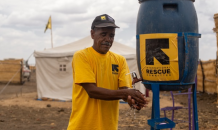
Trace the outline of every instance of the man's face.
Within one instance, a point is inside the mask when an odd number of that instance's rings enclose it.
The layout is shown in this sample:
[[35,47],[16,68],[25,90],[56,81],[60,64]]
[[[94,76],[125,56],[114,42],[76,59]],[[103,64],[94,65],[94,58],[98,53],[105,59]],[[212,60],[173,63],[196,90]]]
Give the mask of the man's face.
[[102,54],[106,54],[109,50],[112,45],[112,44],[114,40],[115,32],[115,28],[107,27],[103,27],[105,28],[97,28],[93,30],[91,30],[91,36],[94,41],[93,48],[98,52]]

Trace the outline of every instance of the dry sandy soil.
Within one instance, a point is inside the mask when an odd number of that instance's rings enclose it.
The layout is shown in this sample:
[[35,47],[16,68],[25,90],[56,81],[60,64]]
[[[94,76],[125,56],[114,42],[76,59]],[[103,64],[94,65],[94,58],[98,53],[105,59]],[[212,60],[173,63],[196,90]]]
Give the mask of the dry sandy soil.
[[[23,85],[9,85],[3,92],[0,96],[0,130],[66,130],[68,123],[71,111],[71,102],[45,101],[40,101],[36,100],[37,93],[36,92],[36,81],[34,73],[31,78],[30,82],[27,82]],[[199,93],[198,96],[198,104],[199,126],[199,130],[218,130],[218,105],[214,103],[216,100],[216,94],[211,95]],[[121,130],[149,130],[150,128],[147,124],[147,120],[151,118],[151,101],[147,108],[143,108],[143,109],[139,111],[135,111],[135,120],[134,117],[134,111],[129,109],[129,106],[126,104],[120,104],[119,126],[118,129]],[[172,105],[172,100],[169,92],[161,92],[160,97],[160,106],[163,107]],[[188,113],[187,109],[184,109],[176,111],[175,115],[175,119],[188,120]],[[176,106],[182,106],[187,107],[187,95],[180,96],[182,95],[176,97]],[[188,130],[188,123],[178,123],[174,129],[175,130]],[[6,84],[0,84],[0,92],[5,85]],[[169,111],[167,114],[169,118],[171,114]],[[161,117],[163,117],[163,112],[161,112]],[[151,92],[150,95],[151,98]]]

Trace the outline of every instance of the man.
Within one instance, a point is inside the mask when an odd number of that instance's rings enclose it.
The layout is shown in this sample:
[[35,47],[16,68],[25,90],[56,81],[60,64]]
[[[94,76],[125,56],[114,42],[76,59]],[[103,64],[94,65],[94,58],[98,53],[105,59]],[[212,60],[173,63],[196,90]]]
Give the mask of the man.
[[126,101],[132,106],[137,109],[144,107],[147,102],[143,95],[137,90],[131,89],[126,89],[131,87],[131,79],[130,75],[126,75],[129,71],[128,66],[124,57],[109,51],[110,47],[112,46],[115,34],[115,28],[119,28],[115,23],[114,19],[108,15],[104,14],[96,17],[93,22],[91,28],[91,36],[93,40],[93,46],[79,51],[74,54],[72,63],[73,73],[73,92],[72,111],[68,128],[68,130],[117,130],[118,126],[119,104],[119,99],[122,99]]

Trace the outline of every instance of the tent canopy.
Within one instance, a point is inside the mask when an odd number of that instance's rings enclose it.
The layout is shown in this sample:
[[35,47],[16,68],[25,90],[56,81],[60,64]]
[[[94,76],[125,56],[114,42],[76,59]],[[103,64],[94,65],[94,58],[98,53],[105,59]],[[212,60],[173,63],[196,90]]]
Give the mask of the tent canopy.
[[[41,51],[35,51],[34,54],[35,57],[60,57],[69,56],[73,56],[73,55],[76,51],[84,49],[93,45],[93,38],[92,40],[91,36],[88,36],[84,38],[75,42],[71,43],[61,46],[45,50]],[[127,59],[131,58],[135,58],[136,51],[135,50],[135,49],[117,42],[115,41],[114,41],[112,46],[110,50],[111,51],[115,53],[119,54],[123,56]]]

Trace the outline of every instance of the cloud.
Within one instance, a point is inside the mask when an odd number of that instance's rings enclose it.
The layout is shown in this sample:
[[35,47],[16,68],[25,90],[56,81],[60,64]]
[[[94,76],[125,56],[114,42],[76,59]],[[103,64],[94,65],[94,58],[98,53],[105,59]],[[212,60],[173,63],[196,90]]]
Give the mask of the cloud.
[[55,6],[54,4],[53,7],[51,8],[51,12],[52,11],[64,14],[65,16],[66,14],[71,15],[75,14],[80,15],[88,12],[87,11],[89,4],[91,4],[91,1],[86,1],[88,2],[82,1],[80,1],[76,2],[71,0],[69,1],[70,0],[64,2],[66,3],[64,3],[61,1],[56,2]]

